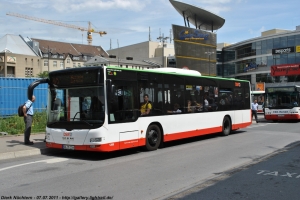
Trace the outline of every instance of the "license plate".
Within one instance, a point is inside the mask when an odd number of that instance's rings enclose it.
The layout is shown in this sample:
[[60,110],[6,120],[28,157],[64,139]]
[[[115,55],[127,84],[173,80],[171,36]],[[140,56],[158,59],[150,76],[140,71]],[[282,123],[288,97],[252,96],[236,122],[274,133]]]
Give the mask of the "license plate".
[[278,115],[278,117],[284,117],[284,115]]
[[76,149],[75,148],[74,145],[63,145],[63,149],[72,150]]

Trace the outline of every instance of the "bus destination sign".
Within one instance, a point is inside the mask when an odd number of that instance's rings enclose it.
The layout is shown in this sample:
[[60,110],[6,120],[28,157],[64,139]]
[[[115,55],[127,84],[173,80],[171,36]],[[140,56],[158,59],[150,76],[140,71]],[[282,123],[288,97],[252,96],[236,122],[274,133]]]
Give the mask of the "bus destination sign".
[[96,84],[98,83],[97,79],[98,75],[98,70],[95,70],[91,71],[72,71],[64,73],[56,73],[58,74],[53,73],[49,74],[50,78],[50,83],[57,86],[61,86],[80,85],[87,85]]

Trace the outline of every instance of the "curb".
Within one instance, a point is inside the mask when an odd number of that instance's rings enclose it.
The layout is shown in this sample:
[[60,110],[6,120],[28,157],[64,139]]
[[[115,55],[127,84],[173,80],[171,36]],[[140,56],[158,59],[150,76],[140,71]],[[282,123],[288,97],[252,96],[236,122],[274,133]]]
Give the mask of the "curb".
[[[22,137],[24,136],[23,132],[22,134],[7,134],[9,133],[5,134],[7,132],[0,132],[0,138],[11,137],[16,137],[21,136]],[[40,135],[45,135],[45,132],[40,132],[36,133],[31,133],[31,136]]]
[[9,159],[18,158],[30,156],[36,155],[40,155],[52,153],[57,153],[63,151],[59,149],[52,149],[44,148],[42,149],[36,149],[24,150],[12,152],[0,153],[0,160],[4,160]]

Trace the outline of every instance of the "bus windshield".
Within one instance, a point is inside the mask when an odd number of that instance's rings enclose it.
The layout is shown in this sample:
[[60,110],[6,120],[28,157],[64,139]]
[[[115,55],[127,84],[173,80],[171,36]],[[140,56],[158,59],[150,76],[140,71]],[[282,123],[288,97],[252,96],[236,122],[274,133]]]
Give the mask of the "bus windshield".
[[291,108],[297,106],[298,106],[299,99],[298,94],[297,92],[275,92],[271,93],[267,93],[266,98],[266,103],[265,107],[272,108]]
[[49,91],[48,111],[47,126],[53,128],[60,128],[64,125],[68,126],[69,125],[84,128],[96,128],[102,125],[104,121],[105,117],[104,110],[105,112],[104,94],[104,90],[103,86],[90,86],[88,87],[79,87],[71,88],[55,89],[51,88]]

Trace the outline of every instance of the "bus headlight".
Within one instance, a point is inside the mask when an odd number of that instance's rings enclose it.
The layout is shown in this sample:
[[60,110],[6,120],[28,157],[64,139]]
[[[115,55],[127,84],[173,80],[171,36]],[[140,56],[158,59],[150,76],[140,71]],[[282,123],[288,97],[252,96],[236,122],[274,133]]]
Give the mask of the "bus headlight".
[[101,142],[102,140],[102,138],[90,138],[90,142]]

